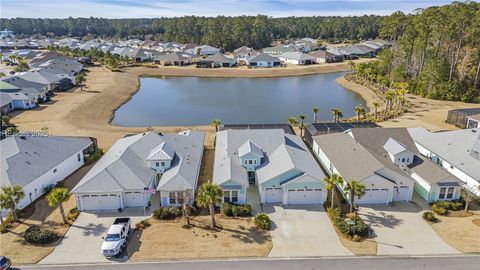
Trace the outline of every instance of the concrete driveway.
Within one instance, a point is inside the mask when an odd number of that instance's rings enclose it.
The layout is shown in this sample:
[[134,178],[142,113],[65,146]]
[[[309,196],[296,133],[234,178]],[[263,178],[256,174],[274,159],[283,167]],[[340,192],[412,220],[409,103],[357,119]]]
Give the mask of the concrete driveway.
[[440,237],[422,217],[422,210],[415,204],[408,202],[395,203],[393,206],[383,205],[360,206],[359,214],[372,229],[377,243],[377,255],[430,255],[453,254],[461,253],[447,244]]
[[128,260],[126,252],[115,258],[108,259],[101,254],[100,250],[103,239],[109,228],[113,223],[114,219],[118,217],[132,217],[132,229],[136,223],[143,219],[143,210],[139,209],[126,209],[121,213],[115,212],[82,212],[78,218],[70,228],[62,240],[52,253],[39,262],[39,264],[62,264],[85,263],[93,263],[120,262]]
[[289,206],[285,207],[267,204],[263,206],[264,210],[270,217],[272,224],[271,233],[273,246],[268,257],[284,257],[327,256],[339,256],[352,255],[352,253],[342,246],[334,229],[325,211],[321,205]]

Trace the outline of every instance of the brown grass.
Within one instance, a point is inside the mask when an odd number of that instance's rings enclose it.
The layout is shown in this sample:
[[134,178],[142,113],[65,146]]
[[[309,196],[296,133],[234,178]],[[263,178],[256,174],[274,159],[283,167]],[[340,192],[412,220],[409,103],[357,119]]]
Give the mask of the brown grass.
[[462,252],[467,253],[480,253],[480,226],[477,225],[480,223],[480,211],[475,211],[473,216],[461,218],[455,217],[436,216],[439,220],[437,223],[431,224],[432,228],[450,245]]
[[[45,198],[40,198],[35,204],[35,213],[27,219],[22,220],[20,225],[8,232],[0,235],[0,254],[11,259],[14,264],[29,264],[36,263],[52,252],[58,242],[49,245],[39,246],[28,244],[23,238],[24,231],[31,225],[39,225],[43,227],[54,231],[63,236],[67,232],[69,225],[62,224],[62,218],[58,207],[52,207],[48,206]],[[80,180],[93,165],[88,166],[84,166],[63,181],[64,186],[70,189]],[[63,204],[65,210],[68,211],[76,206],[75,197],[71,196],[69,200]]]
[[363,239],[362,241],[356,242],[348,238],[346,238],[337,231],[337,234],[340,240],[341,244],[351,252],[356,255],[359,256],[375,256],[377,253],[377,242],[372,239]]
[[171,260],[201,258],[251,257],[263,257],[267,256],[272,246],[272,242],[269,232],[259,230],[255,227],[251,218],[228,218],[217,215],[217,219],[218,225],[223,229],[217,229],[213,230],[209,228],[210,220],[210,216],[205,215],[195,217],[193,222],[196,226],[186,228],[185,223],[179,219],[172,221],[163,221],[151,220],[152,226],[143,231],[136,231],[128,248],[128,252],[131,261],[166,260]]

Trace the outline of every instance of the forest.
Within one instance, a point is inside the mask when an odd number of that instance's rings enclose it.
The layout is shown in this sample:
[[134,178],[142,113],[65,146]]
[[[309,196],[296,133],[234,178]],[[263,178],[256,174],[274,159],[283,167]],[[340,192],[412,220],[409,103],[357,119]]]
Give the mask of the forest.
[[480,103],[480,3],[468,2],[454,2],[449,5],[438,7],[431,7],[420,10],[415,14],[408,15],[398,12],[384,18],[380,24],[379,33],[380,37],[390,40],[394,44],[391,48],[383,51],[378,55],[376,60],[369,63],[356,65],[354,69],[358,79],[382,89],[400,84],[407,85],[408,92],[434,99],[463,101]]
[[377,37],[382,16],[326,17],[295,17],[275,18],[262,15],[257,16],[217,17],[203,17],[189,16],[172,18],[130,19],[80,18],[53,19],[25,18],[0,19],[0,27],[15,31],[19,38],[40,35],[54,37],[83,37],[87,39],[98,37],[109,38],[132,38],[149,39],[165,41],[175,41],[181,43],[193,42],[199,44],[207,44],[223,48],[229,51],[245,45],[258,49],[271,45],[272,41],[277,39],[300,38],[307,37],[327,39],[331,41],[362,40]]

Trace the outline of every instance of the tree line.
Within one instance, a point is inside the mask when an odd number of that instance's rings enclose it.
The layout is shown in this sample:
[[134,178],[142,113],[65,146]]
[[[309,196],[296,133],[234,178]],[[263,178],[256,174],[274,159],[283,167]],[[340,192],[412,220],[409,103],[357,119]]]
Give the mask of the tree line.
[[256,48],[268,47],[275,39],[283,39],[308,37],[326,39],[333,41],[355,40],[362,40],[377,37],[382,17],[372,15],[345,17],[330,16],[294,17],[275,18],[263,15],[256,16],[244,16],[228,17],[224,16],[212,17],[206,17],[188,16],[172,18],[109,19],[103,18],[71,18],[59,19],[25,18],[0,19],[0,24],[4,28],[14,31],[18,37],[28,37],[38,35],[53,37],[64,37],[64,36],[93,38],[97,37],[110,38],[136,38],[178,42],[183,43],[193,42],[199,44],[207,44],[223,48],[230,51],[244,45]]
[[355,66],[354,71],[358,79],[362,80],[370,85],[377,85],[379,89],[391,89],[395,84],[405,83],[409,92],[433,99],[454,100],[480,103],[480,3],[467,1],[465,2],[454,2],[449,5],[438,7],[431,7],[420,10],[415,14],[407,15],[397,12],[383,19],[379,31],[379,36],[392,41],[393,45],[390,49],[383,51],[377,56],[377,60],[366,64],[359,64]]

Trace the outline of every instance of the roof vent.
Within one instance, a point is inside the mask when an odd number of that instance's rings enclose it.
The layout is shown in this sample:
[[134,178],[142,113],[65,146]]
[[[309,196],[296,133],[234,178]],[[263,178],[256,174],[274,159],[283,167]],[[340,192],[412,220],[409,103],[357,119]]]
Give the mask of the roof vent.
[[20,136],[19,138],[23,140],[24,140],[28,139],[24,136]]

